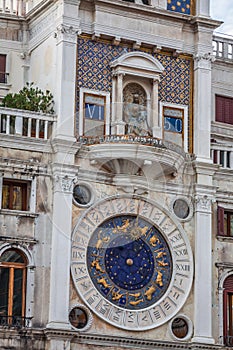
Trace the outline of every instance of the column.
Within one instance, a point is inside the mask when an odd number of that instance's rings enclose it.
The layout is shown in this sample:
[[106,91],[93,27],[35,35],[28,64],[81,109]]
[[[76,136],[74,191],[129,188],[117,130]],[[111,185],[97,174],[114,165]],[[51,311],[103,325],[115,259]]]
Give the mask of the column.
[[206,17],[210,17],[210,0],[196,0],[196,15],[199,16]]
[[118,74],[117,77],[117,82],[116,101],[116,133],[119,135],[125,134],[125,124],[123,120],[123,74]]
[[154,137],[162,138],[162,132],[161,127],[159,124],[159,113],[158,106],[159,108],[158,95],[158,86],[159,80],[157,79],[153,79],[152,93],[151,104],[151,111],[152,109],[150,124],[152,126],[153,136]]
[[49,318],[47,328],[58,329],[71,329],[68,319],[69,301],[70,268],[71,233],[72,229],[72,196],[74,176],[65,174],[60,166],[55,165],[53,171],[54,186],[53,201],[52,231],[51,250],[50,288],[49,293],[50,291],[49,306]]
[[195,273],[194,296],[194,336],[192,340],[193,342],[213,344],[214,340],[212,334],[212,197],[197,191],[195,198]]
[[58,116],[57,125],[57,133],[56,137],[60,139],[66,139],[74,140],[75,128],[74,130],[75,121],[75,102],[76,60],[77,40],[78,30],[72,26],[64,24],[60,24],[57,28],[56,36],[57,40],[57,66],[56,81],[57,89],[55,97],[56,112]]
[[213,57],[209,54],[197,54],[194,60],[194,153],[196,154],[197,160],[211,163],[210,154],[210,139],[211,117],[211,64]]

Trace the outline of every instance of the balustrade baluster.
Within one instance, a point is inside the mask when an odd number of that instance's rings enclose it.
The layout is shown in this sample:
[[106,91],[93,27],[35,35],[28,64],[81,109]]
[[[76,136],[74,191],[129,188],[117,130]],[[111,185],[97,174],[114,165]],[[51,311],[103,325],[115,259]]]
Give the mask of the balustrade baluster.
[[32,120],[30,117],[28,120],[28,129],[27,136],[30,137],[31,137],[31,132]]
[[23,129],[23,118],[21,117],[16,117],[15,124],[15,133],[19,135],[22,135]]
[[10,115],[7,115],[6,124],[6,134],[10,134]]
[[225,168],[229,167],[227,165],[227,151],[223,151],[224,156],[223,157],[223,167]]
[[13,14],[14,13],[13,0],[8,0],[10,3],[10,13]]
[[44,139],[48,139],[48,121],[45,121],[44,124]]
[[39,138],[40,123],[40,121],[38,118],[36,121],[36,133],[35,137],[38,138]]

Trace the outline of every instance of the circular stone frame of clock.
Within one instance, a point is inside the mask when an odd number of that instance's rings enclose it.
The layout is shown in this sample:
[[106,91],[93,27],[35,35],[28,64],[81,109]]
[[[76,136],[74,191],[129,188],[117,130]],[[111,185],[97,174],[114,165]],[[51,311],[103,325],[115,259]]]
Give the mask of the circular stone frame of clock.
[[[189,241],[185,232],[181,225],[162,207],[159,204],[140,197],[123,195],[125,196],[116,196],[101,200],[88,209],[79,220],[73,232],[72,239],[71,266],[71,271],[74,284],[77,291],[80,296],[85,303],[94,313],[105,321],[119,328],[134,331],[141,331],[155,328],[167,322],[178,313],[187,299],[192,285],[193,277],[193,260],[191,248]],[[166,291],[160,299],[152,305],[144,309],[130,310],[119,307],[113,304],[102,295],[95,287],[89,275],[87,265],[87,249],[89,241],[96,228],[108,219],[120,215],[138,215],[153,224],[161,233],[169,246],[172,258],[172,264],[173,268],[170,283]]]

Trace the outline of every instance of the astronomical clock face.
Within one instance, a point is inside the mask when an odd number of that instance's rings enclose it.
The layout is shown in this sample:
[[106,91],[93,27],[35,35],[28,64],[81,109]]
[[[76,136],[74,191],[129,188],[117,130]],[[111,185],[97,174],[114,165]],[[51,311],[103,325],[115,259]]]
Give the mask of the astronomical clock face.
[[121,328],[135,331],[150,329],[162,324],[175,315],[185,302],[191,287],[193,266],[191,250],[184,231],[174,223],[170,217],[159,206],[139,198],[121,197],[101,201],[87,211],[74,230],[72,249],[72,262],[71,269],[74,283],[79,294],[88,307],[107,322]]

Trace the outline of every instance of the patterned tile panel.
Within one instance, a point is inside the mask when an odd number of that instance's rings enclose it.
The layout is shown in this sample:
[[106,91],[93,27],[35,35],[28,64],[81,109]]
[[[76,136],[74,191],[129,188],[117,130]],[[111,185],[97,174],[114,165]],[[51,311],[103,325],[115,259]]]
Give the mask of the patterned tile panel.
[[167,0],[167,10],[168,10],[185,14],[191,14],[191,0]]
[[[111,73],[110,62],[114,60],[123,54],[134,50],[129,47],[117,46],[106,42],[96,41],[84,37],[78,39],[78,52],[77,87],[77,99],[79,96],[79,88],[82,87],[90,89],[111,92],[112,77]],[[161,77],[161,80],[159,86],[159,100],[165,102],[173,103],[177,104],[190,105],[191,77],[191,60],[186,58],[176,57],[166,54],[153,54],[161,63],[165,69]],[[77,109],[78,107],[78,100],[77,102]]]

